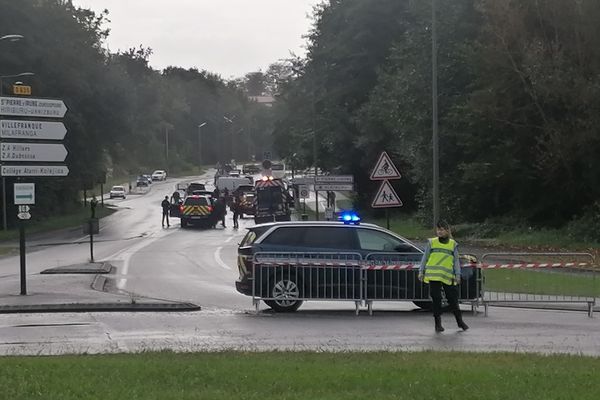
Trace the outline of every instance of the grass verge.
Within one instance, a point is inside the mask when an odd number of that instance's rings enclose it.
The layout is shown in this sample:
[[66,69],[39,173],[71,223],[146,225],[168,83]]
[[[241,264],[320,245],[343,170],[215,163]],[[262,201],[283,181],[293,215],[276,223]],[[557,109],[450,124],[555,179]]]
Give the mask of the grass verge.
[[[90,216],[90,208],[82,206],[75,209],[69,214],[56,216],[40,221],[31,220],[26,223],[26,229],[27,233],[36,233],[49,232],[62,229],[75,228],[81,226],[84,220],[88,219]],[[19,236],[18,229],[13,229],[0,232],[0,241],[17,240]],[[96,210],[96,215],[98,218],[102,218],[115,212],[116,210],[106,207],[103,208],[99,206]]]
[[72,356],[54,357],[7,357],[0,359],[0,391],[6,399],[61,399],[148,399],[175,400],[198,399],[255,399],[259,400],[278,399],[442,399],[521,399],[596,399],[600,388],[595,371],[600,368],[600,358],[565,356],[547,356],[503,353],[493,354],[428,352],[410,353],[198,353],[180,354],[164,352],[129,355]]

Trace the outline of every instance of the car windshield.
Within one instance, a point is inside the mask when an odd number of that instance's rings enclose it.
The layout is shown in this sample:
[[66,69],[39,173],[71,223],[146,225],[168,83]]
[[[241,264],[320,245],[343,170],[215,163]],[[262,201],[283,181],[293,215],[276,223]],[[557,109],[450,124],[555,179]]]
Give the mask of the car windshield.
[[111,189],[114,191],[124,191],[124,187],[120,186],[115,186]]

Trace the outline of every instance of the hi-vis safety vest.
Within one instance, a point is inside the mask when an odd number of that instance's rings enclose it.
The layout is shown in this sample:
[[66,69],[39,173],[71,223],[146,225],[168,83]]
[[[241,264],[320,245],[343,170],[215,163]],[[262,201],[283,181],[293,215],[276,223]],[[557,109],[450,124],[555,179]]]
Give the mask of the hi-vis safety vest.
[[430,240],[431,251],[425,266],[424,281],[426,283],[433,281],[439,281],[447,285],[456,285],[453,268],[454,266],[454,251],[457,243],[452,239],[449,239],[448,243],[444,244],[437,237]]

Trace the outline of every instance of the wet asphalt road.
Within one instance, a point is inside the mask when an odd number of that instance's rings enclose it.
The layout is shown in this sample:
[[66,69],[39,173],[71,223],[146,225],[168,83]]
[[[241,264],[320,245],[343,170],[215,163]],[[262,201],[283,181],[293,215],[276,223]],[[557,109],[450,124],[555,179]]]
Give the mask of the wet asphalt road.
[[[260,313],[256,313],[249,298],[236,292],[234,283],[237,276],[236,247],[252,220],[243,220],[239,230],[232,230],[231,213],[228,214],[228,227],[213,230],[181,229],[176,218],[169,229],[160,226],[160,200],[173,192],[177,180],[170,179],[166,182],[156,183],[148,194],[110,201],[121,210],[102,221],[103,226],[96,249],[96,258],[111,262],[118,269],[113,277],[115,289],[126,293],[155,298],[191,302],[202,306],[202,311],[186,313],[73,313],[0,315],[0,354],[35,354],[92,353],[170,349],[179,351],[239,349],[244,350],[265,350],[280,349],[334,351],[359,350],[409,350],[438,349],[442,350],[551,352],[600,355],[600,323],[598,318],[588,318],[586,313],[498,308],[491,308],[489,316],[466,314],[466,322],[473,328],[466,332],[458,332],[450,316],[445,317],[446,332],[442,335],[433,333],[433,321],[429,313],[417,310],[409,303],[375,303],[375,315],[369,316],[365,311],[355,317],[353,303],[307,303],[295,314],[273,314],[262,304]],[[89,250],[86,244],[68,244],[43,246],[44,243],[76,243],[86,239],[81,235],[67,232],[30,243],[37,246],[28,256],[28,273],[35,274],[46,268],[86,261]],[[14,278],[18,272],[18,257],[0,259],[0,278]],[[194,180],[212,183],[212,172]]]

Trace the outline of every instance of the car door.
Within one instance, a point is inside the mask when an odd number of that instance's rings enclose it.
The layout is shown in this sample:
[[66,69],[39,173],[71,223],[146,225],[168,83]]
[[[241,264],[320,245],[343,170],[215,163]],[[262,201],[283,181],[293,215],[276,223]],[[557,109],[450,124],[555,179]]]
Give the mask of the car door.
[[418,268],[423,252],[411,243],[400,238],[379,230],[366,228],[357,229],[357,236],[361,252],[368,264],[366,272],[366,278],[367,298],[373,300],[391,300],[420,299],[427,298],[427,294],[422,284],[418,279]]

